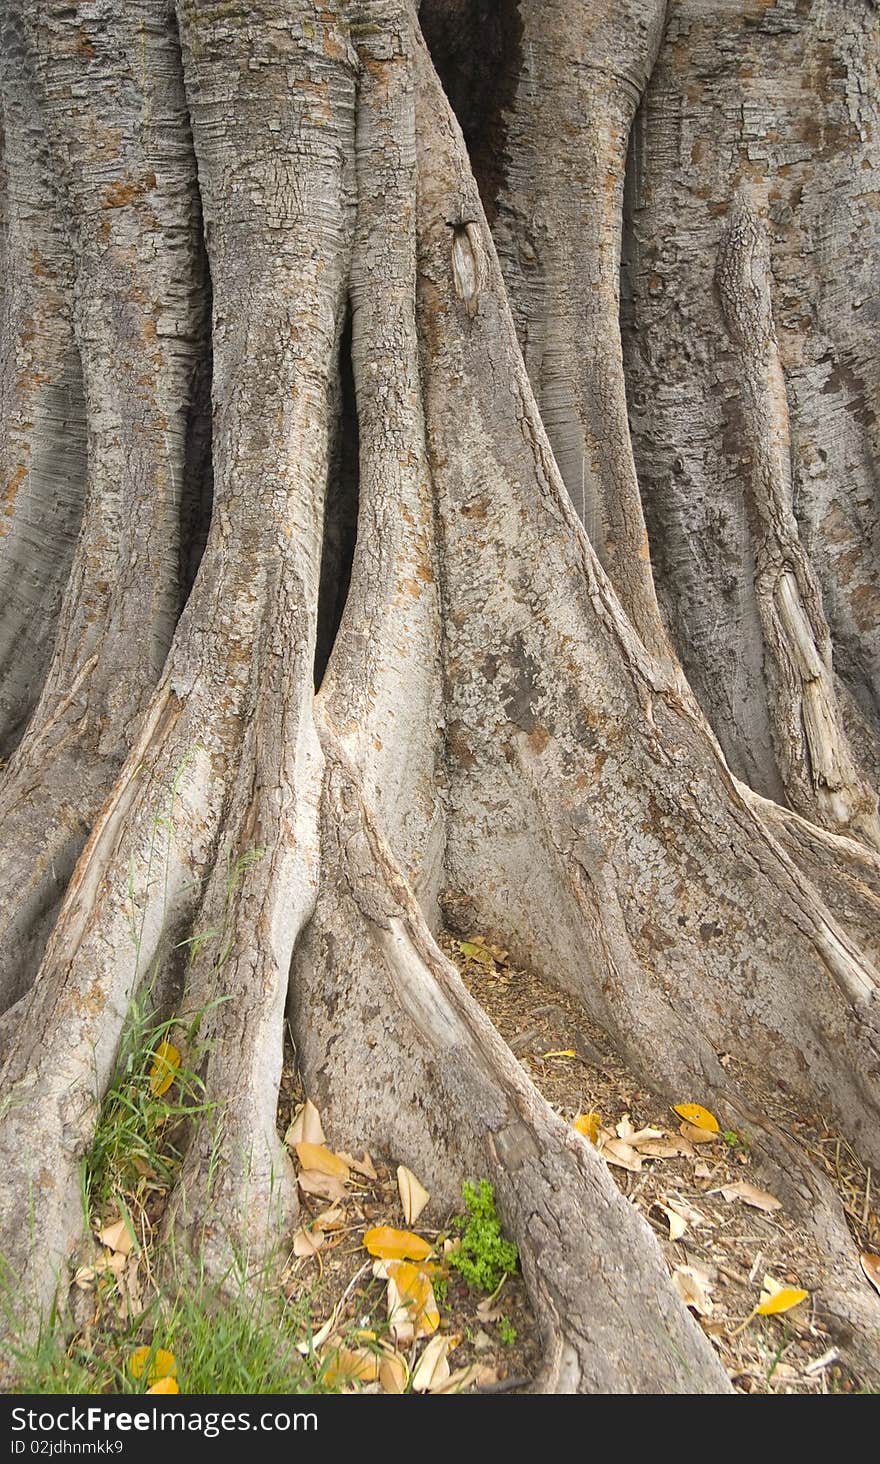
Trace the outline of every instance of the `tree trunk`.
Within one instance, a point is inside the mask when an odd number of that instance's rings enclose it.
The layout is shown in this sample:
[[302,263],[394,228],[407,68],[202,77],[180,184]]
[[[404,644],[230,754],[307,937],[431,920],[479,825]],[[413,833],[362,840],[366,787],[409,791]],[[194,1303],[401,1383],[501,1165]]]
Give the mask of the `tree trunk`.
[[[602,1160],[539,1095],[436,943],[443,918],[500,937],[520,964],[572,994],[656,1091],[710,1101],[730,1127],[745,1128],[791,1210],[815,1224],[828,1257],[827,1310],[863,1378],[880,1376],[877,1303],[859,1280],[839,1201],[761,1105],[775,1086],[809,1113],[820,1107],[872,1165],[880,1160],[878,709],[872,645],[877,633],[876,224],[878,17],[874,5],[707,0],[520,0],[488,15],[483,0],[329,1],[114,0],[92,21],[70,6],[9,0],[3,39],[3,362],[0,713],[11,756],[0,784],[4,1102],[0,1115],[0,1249],[26,1307],[50,1302],[80,1231],[79,1174],[133,995],[150,985],[166,1010],[202,1010],[211,1123],[193,1124],[168,1226],[217,1273],[244,1250],[256,1265],[296,1220],[296,1186],[275,1126],[286,1020],[308,1088],[341,1138],[410,1164],[450,1203],[467,1172],[492,1179],[545,1339],[544,1391],[726,1391],[724,1370],[671,1284],[654,1238],[610,1181]],[[39,1246],[22,1216],[40,1213]]]

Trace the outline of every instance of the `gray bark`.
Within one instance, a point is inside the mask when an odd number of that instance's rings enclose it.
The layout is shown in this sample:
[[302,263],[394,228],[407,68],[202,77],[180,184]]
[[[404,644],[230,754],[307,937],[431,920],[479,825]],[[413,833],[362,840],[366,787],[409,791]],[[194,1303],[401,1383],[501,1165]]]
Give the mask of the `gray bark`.
[[[6,23],[30,61],[4,75],[5,228],[3,465],[13,489],[0,576],[0,628],[21,623],[22,564],[40,612],[1,686],[11,720],[31,715],[0,785],[3,1106],[0,1110],[0,1249],[27,1302],[48,1303],[80,1229],[77,1182],[132,995],[161,970],[157,1000],[205,1013],[210,1121],[193,1129],[167,1225],[218,1274],[244,1251],[257,1265],[296,1218],[295,1185],[275,1127],[286,1019],[310,1090],[341,1137],[410,1164],[450,1201],[467,1171],[491,1176],[543,1330],[545,1391],[726,1391],[708,1342],[672,1291],[659,1251],[590,1146],[552,1114],[435,944],[442,910],[502,939],[520,962],[579,998],[649,1084],[675,1098],[696,1093],[752,1142],[792,1208],[821,1232],[832,1278],[827,1305],[863,1377],[877,1377],[877,1306],[861,1287],[839,1204],[802,1154],[753,1107],[771,1078],[810,1111],[819,1104],[873,1165],[880,1159],[880,1034],[876,927],[880,882],[865,616],[878,564],[855,530],[872,526],[865,487],[876,467],[870,412],[821,404],[828,364],[791,313],[796,289],[838,337],[840,392],[866,388],[876,364],[870,281],[843,269],[835,191],[858,208],[877,146],[857,80],[877,65],[877,16],[864,4],[829,38],[828,5],[653,3],[522,0],[502,112],[508,166],[487,217],[465,143],[407,0],[342,3],[112,0],[92,29],[72,9],[15,1]],[[342,595],[345,533],[325,517],[344,511],[340,345],[349,308],[358,444],[358,534],[340,627],[326,608]],[[194,585],[192,420],[207,356],[207,263],[211,284],[213,513]],[[429,33],[476,34],[473,6],[432,0]],[[787,104],[798,117],[796,149],[751,134]],[[842,278],[861,298],[841,326],[828,298]],[[51,261],[51,287],[36,289],[28,249]],[[804,63],[806,99],[775,82]],[[42,1217],[38,1249],[20,1218],[32,1206]],[[796,168],[812,212],[793,218]],[[818,109],[826,132],[799,138]],[[827,487],[804,486],[817,460]]]

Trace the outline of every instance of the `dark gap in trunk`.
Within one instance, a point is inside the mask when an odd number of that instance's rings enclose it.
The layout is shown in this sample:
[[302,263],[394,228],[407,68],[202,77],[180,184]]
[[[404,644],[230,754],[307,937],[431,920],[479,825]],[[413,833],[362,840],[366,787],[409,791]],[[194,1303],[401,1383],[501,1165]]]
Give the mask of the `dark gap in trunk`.
[[445,92],[462,129],[475,176],[489,223],[493,223],[510,161],[506,145],[507,130],[506,115],[514,99],[523,62],[522,47],[523,26],[517,0],[422,0],[419,12],[421,28]]
[[213,506],[212,401],[213,354],[210,324],[212,316],[212,286],[208,260],[202,236],[199,265],[204,297],[204,331],[202,347],[192,383],[187,422],[183,489],[181,497],[179,586],[181,610],[185,604],[193,585],[207,541]]
[[330,386],[330,431],[328,447],[328,476],[325,504],[314,674],[316,691],[320,687],[339,627],[348,593],[357,536],[359,504],[359,440],[355,388],[351,355],[352,339],[351,309],[349,305],[340,339],[337,367]]
[[[188,107],[184,106],[182,130],[193,165],[197,237],[192,267],[192,285],[200,300],[199,349],[188,401],[183,480],[180,507],[179,566],[179,610],[183,609],[191,591],[206,545],[213,510],[212,405],[213,353],[212,328],[213,289],[202,213],[194,139]],[[166,22],[174,43],[172,54],[175,59],[181,96],[186,101],[186,90],[178,18],[172,5],[167,11]]]

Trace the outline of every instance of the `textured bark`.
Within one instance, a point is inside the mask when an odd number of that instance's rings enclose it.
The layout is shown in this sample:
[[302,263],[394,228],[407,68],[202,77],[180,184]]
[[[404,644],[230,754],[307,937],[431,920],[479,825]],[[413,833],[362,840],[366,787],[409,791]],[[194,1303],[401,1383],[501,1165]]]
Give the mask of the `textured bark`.
[[[0,786],[4,1099],[0,1114],[0,1251],[28,1301],[49,1302],[79,1231],[78,1176],[133,993],[149,986],[167,1010],[202,1011],[211,1118],[191,1132],[167,1227],[220,1276],[233,1259],[258,1266],[296,1216],[296,1189],[275,1127],[285,1021],[308,1087],[340,1138],[409,1163],[450,1203],[468,1171],[491,1177],[545,1336],[545,1391],[726,1391],[727,1382],[707,1341],[672,1289],[659,1250],[589,1144],[561,1123],[520,1068],[434,941],[441,917],[499,936],[522,964],[573,993],[656,1090],[708,1099],[731,1127],[744,1128],[791,1211],[814,1223],[829,1259],[828,1310],[862,1377],[877,1377],[877,1305],[859,1282],[839,1202],[802,1153],[760,1111],[774,1084],[811,1113],[819,1104],[873,1165],[880,1159],[879,885],[865,610],[877,564],[855,533],[874,464],[871,414],[815,405],[828,375],[789,311],[794,288],[837,330],[827,293],[841,277],[834,195],[819,179],[805,224],[776,206],[799,159],[778,149],[751,158],[748,127],[801,97],[772,87],[797,56],[827,122],[821,159],[853,205],[877,156],[869,106],[848,82],[877,64],[867,4],[830,40],[826,6],[747,0],[727,6],[663,4],[526,0],[486,32],[503,53],[496,111],[466,96],[483,75],[482,0],[430,0],[425,19],[478,163],[448,104],[409,0],[109,3],[91,29],[71,7],[19,2],[4,22],[26,62],[4,78],[4,186],[3,451],[11,492],[0,629],[22,624],[23,564],[40,612],[1,683],[11,741],[31,714]],[[828,548],[833,501],[805,488],[811,415],[848,536],[846,553]],[[876,369],[866,282],[857,325],[844,324],[846,372]],[[204,538],[208,436],[214,500]],[[731,564],[748,572],[728,613]],[[720,140],[704,164],[693,129]],[[200,397],[211,358],[212,421]],[[21,1215],[40,1213],[39,1248]],[[35,289],[35,249],[51,281]],[[713,523],[737,526],[718,550]],[[623,257],[625,349],[618,324]]]
[[686,670],[734,771],[767,797],[783,799],[816,822],[877,842],[876,803],[877,761],[876,640],[880,623],[877,575],[877,277],[877,13],[873,3],[712,5],[698,0],[674,0],[656,68],[633,137],[625,249],[627,374],[635,450],[661,601]]

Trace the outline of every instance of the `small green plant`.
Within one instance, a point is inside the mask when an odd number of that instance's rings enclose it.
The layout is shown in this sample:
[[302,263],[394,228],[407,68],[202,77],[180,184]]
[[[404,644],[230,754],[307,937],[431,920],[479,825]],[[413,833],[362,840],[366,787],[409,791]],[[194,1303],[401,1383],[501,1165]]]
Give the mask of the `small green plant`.
[[732,1152],[747,1155],[750,1149],[749,1139],[735,1131],[724,1131],[721,1136],[724,1142]]
[[498,1326],[498,1332],[500,1341],[504,1346],[511,1347],[515,1344],[517,1337],[517,1331],[515,1327],[507,1316],[503,1316],[499,1319]]
[[499,1218],[497,1214],[492,1186],[484,1179],[475,1184],[465,1181],[462,1194],[468,1215],[456,1217],[455,1227],[461,1234],[461,1244],[449,1253],[448,1261],[458,1271],[469,1286],[487,1293],[494,1292],[506,1275],[515,1272],[518,1264],[518,1252],[516,1246],[504,1238]]

